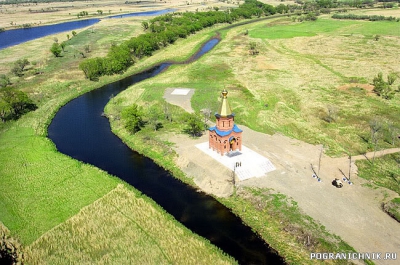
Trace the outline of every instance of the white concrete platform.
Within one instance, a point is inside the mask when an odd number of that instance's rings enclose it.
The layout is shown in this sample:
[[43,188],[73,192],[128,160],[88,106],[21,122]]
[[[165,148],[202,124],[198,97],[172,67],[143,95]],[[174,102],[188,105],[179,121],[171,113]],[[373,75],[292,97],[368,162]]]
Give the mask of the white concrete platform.
[[265,176],[269,172],[276,170],[275,166],[271,162],[270,160],[246,147],[242,145],[242,151],[236,151],[226,154],[222,156],[215,151],[209,148],[209,142],[204,142],[206,143],[197,144],[196,147],[222,164],[226,167],[233,171],[234,170],[239,180],[243,180],[248,179],[254,177],[258,177]]
[[171,94],[172,95],[187,95],[190,91],[190,89],[184,89],[176,88],[178,89],[174,89]]

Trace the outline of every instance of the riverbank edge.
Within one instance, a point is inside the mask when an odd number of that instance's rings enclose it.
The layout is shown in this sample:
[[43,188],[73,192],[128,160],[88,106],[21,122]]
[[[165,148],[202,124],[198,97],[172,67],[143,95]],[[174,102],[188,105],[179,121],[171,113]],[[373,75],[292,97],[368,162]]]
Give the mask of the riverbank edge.
[[[149,148],[151,144],[163,142],[153,134],[144,136],[139,133],[135,135],[127,135],[121,131],[125,130],[118,125],[118,121],[113,118],[112,107],[112,101],[109,101],[104,109],[104,113],[109,120],[111,129],[113,133],[132,150],[148,158],[167,171],[175,178],[186,184],[191,186],[199,191],[211,196],[225,206],[234,214],[241,219],[243,223],[249,227],[263,240],[270,246],[271,250],[275,252],[290,264],[315,264],[315,261],[310,260],[307,255],[300,257],[298,253],[290,246],[294,242],[288,242],[285,244],[274,238],[273,234],[263,233],[258,223],[246,218],[252,210],[254,213],[256,209],[247,208],[248,212],[242,216],[242,206],[236,202],[243,200],[235,194],[227,198],[220,198],[211,193],[207,193],[195,184],[194,180],[186,175],[176,163],[177,153],[166,144],[161,143],[161,151],[159,152],[154,148]],[[218,31],[216,37],[210,37],[208,40],[215,38],[220,38],[221,35],[224,36],[226,32],[218,32],[231,27],[229,26]],[[244,24],[242,21],[241,25],[250,23],[247,20]],[[274,228],[274,233],[281,231]],[[288,235],[283,230],[281,235]],[[349,247],[355,252],[354,248]],[[307,250],[304,247],[303,251]],[[190,62],[190,59],[186,60]],[[258,215],[255,213],[254,216]]]
[[[72,91],[65,95],[59,95],[62,97],[58,97],[56,102],[51,104],[50,111],[41,117],[37,117],[39,120],[38,126],[32,127],[33,134],[37,137],[45,137],[50,143],[52,147],[51,149],[59,153],[54,143],[48,137],[48,128],[55,116],[61,108],[73,100],[89,92],[100,88],[113,82],[116,82],[130,76],[143,72],[156,66],[165,61],[162,58],[149,64],[146,63],[146,57],[143,60],[133,66],[121,75],[107,76],[103,78],[98,82],[91,82],[81,87],[82,91]],[[134,193],[136,197],[145,199],[145,201],[151,204],[163,214],[166,219],[171,219],[177,225],[184,228],[189,233],[196,238],[201,240],[213,250],[217,255],[233,264],[237,264],[237,261],[226,253],[221,249],[213,244],[206,238],[200,236],[189,229],[178,221],[170,214],[153,200],[131,185],[115,176],[94,166],[69,157],[71,159],[90,167],[96,168],[107,175],[118,183],[122,184],[126,188]],[[27,117],[22,117],[20,120],[8,122],[0,128],[0,134],[13,129],[17,126],[21,126],[25,118],[30,119],[30,115],[39,116],[33,112],[27,114]],[[193,51],[199,50],[199,48],[205,41],[201,41],[200,44],[196,45],[188,55],[180,58],[183,61],[189,60],[193,56]],[[215,29],[222,26],[219,25],[206,30],[202,33],[212,38],[215,38],[214,33]],[[8,236],[18,241],[20,241],[17,234],[11,232]],[[0,226],[3,228],[8,230],[8,228],[0,219]],[[22,244],[25,249],[33,243],[27,244],[29,245]],[[53,228],[45,232],[46,233],[51,232]],[[55,227],[59,227],[61,223]]]
[[[130,14],[146,12],[153,11],[157,11],[172,10],[169,12],[174,12],[179,11],[178,7],[175,7],[171,8],[156,10],[152,10],[148,8],[142,9],[144,10],[138,9],[138,11],[132,12],[117,12],[112,15],[103,15],[101,16],[95,15],[84,17],[80,19],[73,18],[69,19],[64,19],[54,22],[43,23],[38,25],[31,25],[30,23],[30,27],[26,28],[25,28],[21,26],[11,26],[3,28],[3,32],[12,30],[21,29],[35,28],[43,26],[47,26],[59,24],[69,22],[75,22],[83,20],[95,19],[99,19],[99,21],[103,20],[104,19],[112,19],[111,17],[122,15],[126,15]],[[78,28],[81,29],[83,28]]]

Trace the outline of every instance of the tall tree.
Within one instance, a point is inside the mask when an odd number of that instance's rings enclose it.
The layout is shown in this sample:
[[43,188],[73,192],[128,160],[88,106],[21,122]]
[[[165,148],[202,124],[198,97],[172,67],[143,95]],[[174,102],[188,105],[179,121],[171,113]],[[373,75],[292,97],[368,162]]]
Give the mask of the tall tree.
[[37,108],[36,106],[26,93],[23,92],[18,90],[8,88],[8,89],[3,90],[0,95],[0,101],[3,101],[3,113],[7,111],[12,111],[6,116],[10,119],[16,119],[20,117],[22,115],[28,112]]
[[144,125],[143,118],[142,120],[143,114],[142,109],[136,104],[132,104],[132,105],[124,109],[121,114],[123,119],[125,123],[124,125],[127,130],[131,133],[135,133],[141,130],[141,129]]
[[150,107],[147,114],[148,120],[148,122],[151,126],[154,131],[156,131],[161,128],[162,128],[162,124],[163,114],[161,110],[157,105],[154,105]]
[[194,113],[190,113],[192,114],[187,114],[185,118],[186,127],[185,131],[188,133],[190,133],[193,137],[201,135],[202,130],[203,132],[204,126],[204,122],[203,124],[202,119],[198,114]]

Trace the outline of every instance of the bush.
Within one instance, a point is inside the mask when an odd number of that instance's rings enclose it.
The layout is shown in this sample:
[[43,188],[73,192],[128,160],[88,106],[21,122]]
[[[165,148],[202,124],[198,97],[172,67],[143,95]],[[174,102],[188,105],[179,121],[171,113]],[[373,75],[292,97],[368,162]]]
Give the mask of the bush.
[[124,126],[129,132],[134,134],[135,133],[141,130],[141,129],[144,125],[143,118],[142,120],[143,114],[142,109],[136,104],[132,104],[131,106],[126,108],[122,111],[121,115],[124,121]]
[[9,77],[3,74],[0,74],[0,88],[3,88],[11,84]]
[[56,42],[55,42],[50,49],[50,50],[55,57],[59,57],[61,55],[62,49],[60,45],[61,44],[59,44]]
[[23,264],[24,260],[24,255],[22,250],[22,246],[18,241],[14,239],[9,236],[9,231],[6,230],[0,222],[0,264]]
[[21,91],[9,88],[7,88],[0,91],[0,118],[3,122],[7,120],[16,119],[28,112],[36,109],[37,107],[33,102],[28,96],[27,94]]
[[18,59],[14,64],[13,68],[11,69],[11,73],[12,73],[17,76],[19,76],[19,77],[23,75],[24,68],[31,63],[26,59]]

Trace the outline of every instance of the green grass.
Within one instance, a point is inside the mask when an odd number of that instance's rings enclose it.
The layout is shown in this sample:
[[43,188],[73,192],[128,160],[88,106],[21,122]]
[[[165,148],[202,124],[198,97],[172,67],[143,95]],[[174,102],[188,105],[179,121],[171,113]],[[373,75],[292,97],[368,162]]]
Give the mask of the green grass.
[[42,234],[78,212],[82,208],[111,190],[117,185],[117,180],[110,177],[103,172],[93,167],[74,160],[57,152],[50,140],[44,137],[35,135],[32,129],[17,126],[2,133],[0,140],[0,174],[1,178],[0,195],[0,220],[11,230],[13,235],[17,235],[23,244],[30,244]]
[[79,213],[45,234],[32,244],[27,251],[28,257],[27,263],[48,264],[133,264],[236,264],[233,259],[225,255],[218,249],[200,237],[195,235],[182,225],[177,223],[173,218],[152,201],[129,188],[119,185],[119,186],[92,204],[82,209]]
[[282,39],[298,37],[311,37],[317,34],[322,33],[327,33],[332,32],[341,28],[352,24],[352,22],[346,21],[336,21],[319,19],[318,21],[312,22],[293,23],[286,25],[276,25],[270,26],[263,24],[257,26],[249,30],[249,36],[253,38],[272,39]]
[[394,154],[386,155],[382,157],[377,158],[376,157],[374,161],[362,160],[355,161],[358,168],[359,176],[370,181],[375,184],[379,186],[387,188],[396,192],[400,195],[400,156],[399,152]]
[[311,37],[320,34],[361,34],[369,36],[377,35],[383,35],[400,36],[400,33],[398,29],[399,24],[395,22],[381,21],[374,22],[360,21],[341,21],[326,19],[318,19],[318,21],[297,23],[293,23],[286,25],[278,25],[270,26],[263,24],[261,24],[249,30],[249,36],[253,38],[272,39],[284,39],[298,37]]
[[390,201],[384,204],[383,207],[384,211],[386,212],[395,219],[399,222],[400,222],[400,198],[395,198]]

